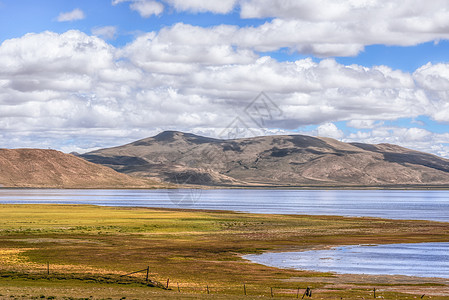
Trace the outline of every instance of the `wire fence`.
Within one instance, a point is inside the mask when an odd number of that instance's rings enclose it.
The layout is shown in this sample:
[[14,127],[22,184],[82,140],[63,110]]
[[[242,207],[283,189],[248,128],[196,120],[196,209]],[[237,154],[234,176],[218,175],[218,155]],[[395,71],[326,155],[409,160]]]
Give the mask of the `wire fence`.
[[[0,270],[0,278],[8,278],[12,279],[16,278],[37,279],[62,280],[69,279],[106,284],[138,284],[151,287],[155,287],[181,294],[211,294],[234,295],[265,297],[271,298],[278,297],[285,297],[299,299],[304,299],[319,298],[314,296],[330,292],[320,289],[314,289],[309,286],[283,287],[275,286],[262,286],[259,284],[252,284],[244,283],[231,285],[221,286],[217,284],[185,283],[175,280],[169,278],[165,281],[155,280],[150,272],[150,266],[139,270],[123,274],[123,272],[116,272],[109,274],[105,274],[89,272],[77,273],[73,272],[67,273],[57,269],[52,270],[52,266],[48,261],[45,265],[33,270],[26,272],[24,271]],[[374,288],[365,291],[365,299],[374,298],[383,298],[379,293],[379,289]],[[419,298],[424,299],[426,295],[423,295]]]

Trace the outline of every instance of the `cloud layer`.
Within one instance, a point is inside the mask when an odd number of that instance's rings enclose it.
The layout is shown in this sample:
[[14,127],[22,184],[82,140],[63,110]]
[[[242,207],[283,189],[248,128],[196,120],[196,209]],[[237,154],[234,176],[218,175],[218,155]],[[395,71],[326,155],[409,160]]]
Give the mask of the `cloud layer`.
[[[382,66],[369,68],[357,65],[345,66],[330,58],[317,62],[309,58],[291,62],[279,62],[269,57],[261,57],[249,48],[234,46],[222,37],[232,35],[239,40],[239,30],[232,26],[205,28],[182,24],[178,24],[160,31],[144,34],[123,48],[113,47],[102,39],[74,30],[60,34],[49,32],[30,34],[3,42],[0,47],[0,141],[5,145],[31,145],[31,140],[40,140],[35,146],[54,145],[54,139],[64,139],[57,147],[64,150],[84,150],[113,143],[118,144],[117,139],[127,141],[153,134],[162,129],[194,130],[199,133],[215,135],[228,125],[238,116],[245,118],[244,108],[263,90],[283,112],[266,124],[270,128],[276,128],[273,133],[288,132],[301,126],[322,124],[315,134],[351,140],[388,141],[414,145],[435,153],[448,155],[448,135],[434,134],[418,128],[404,129],[382,127],[381,121],[425,115],[438,122],[449,122],[449,64],[426,64],[411,74]],[[332,123],[338,121],[348,121],[348,126],[359,128],[360,132],[347,136]],[[78,145],[71,144],[70,139],[78,141]],[[430,149],[428,141],[432,141],[435,146]],[[398,139],[391,139],[393,133]]]
[[[282,1],[262,0],[224,0],[220,1],[198,0],[164,0],[159,2],[150,0],[112,0],[114,5],[124,2],[130,2],[131,9],[136,10],[144,17],[162,14],[165,5],[174,9],[179,12],[209,12],[217,14],[224,14],[238,11],[243,19],[266,19],[265,23],[259,26],[238,28],[221,33],[221,37],[229,44],[244,48],[260,51],[274,51],[285,48],[305,54],[315,55],[319,57],[340,56],[354,56],[358,54],[368,45],[382,44],[387,45],[410,46],[431,41],[436,41],[449,38],[449,7],[446,0],[436,0],[424,2],[417,0],[394,0],[386,2],[381,0],[344,0],[340,1],[330,0],[286,0]],[[210,29],[212,35],[216,33],[214,29]]]

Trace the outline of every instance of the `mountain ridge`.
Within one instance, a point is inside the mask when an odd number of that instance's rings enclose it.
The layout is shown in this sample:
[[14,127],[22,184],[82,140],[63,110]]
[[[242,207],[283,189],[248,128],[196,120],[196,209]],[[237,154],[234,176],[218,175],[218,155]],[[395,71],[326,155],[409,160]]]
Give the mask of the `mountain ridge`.
[[164,131],[152,137],[141,139],[125,145],[97,150],[81,155],[86,160],[105,165],[123,173],[141,177],[155,177],[168,182],[217,186],[325,186],[333,187],[344,186],[362,186],[383,187],[399,185],[411,185],[424,186],[428,185],[449,186],[449,160],[430,154],[409,149],[391,144],[381,144],[375,145],[359,143],[345,143],[333,139],[298,135],[263,136],[225,140],[206,137],[178,131]]
[[107,167],[89,162],[83,159],[70,154],[66,154],[56,150],[36,149],[28,149],[0,149],[0,186],[14,188],[151,188],[163,186],[159,183],[148,179],[134,178],[125,174],[119,173]]

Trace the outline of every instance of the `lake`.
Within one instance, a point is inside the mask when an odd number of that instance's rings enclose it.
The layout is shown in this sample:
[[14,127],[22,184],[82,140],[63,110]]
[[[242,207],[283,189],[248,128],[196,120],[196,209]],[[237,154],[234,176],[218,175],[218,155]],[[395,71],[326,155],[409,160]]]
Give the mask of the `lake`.
[[329,250],[322,250],[298,252],[272,253],[266,253],[258,255],[246,255],[244,258],[264,265],[281,268],[288,268],[302,270],[310,270],[324,272],[333,272],[343,274],[393,275],[402,275],[424,277],[430,277],[449,278],[449,243],[420,243],[418,244],[363,245],[335,247]]
[[[394,219],[411,219],[449,222],[449,191],[439,191],[361,190],[257,190],[235,189],[191,190],[186,189],[170,190],[68,190],[46,189],[0,189],[0,203],[20,204],[31,203],[72,204],[83,204],[107,206],[123,206],[228,210],[253,213],[324,215],[333,215],[361,217],[365,216]],[[253,261],[284,268],[294,268],[324,271],[375,274],[396,274],[422,276],[448,277],[448,258],[449,248],[448,243],[426,243],[416,245],[406,244],[366,247],[354,246],[338,247],[333,250],[285,253],[267,253],[260,256],[249,256]]]
[[188,189],[174,190],[69,190],[47,189],[0,189],[0,203],[42,203],[65,204],[86,204],[108,206],[129,206],[223,210],[229,210],[254,213],[293,214],[320,215],[335,215],[360,217],[364,216],[395,219],[405,219],[428,220],[449,222],[449,191],[439,191],[364,190],[259,190],[237,189],[189,190]]

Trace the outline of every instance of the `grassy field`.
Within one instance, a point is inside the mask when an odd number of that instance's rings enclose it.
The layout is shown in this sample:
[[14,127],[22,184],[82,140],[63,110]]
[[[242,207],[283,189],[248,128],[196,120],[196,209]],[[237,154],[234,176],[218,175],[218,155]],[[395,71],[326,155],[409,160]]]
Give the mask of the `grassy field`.
[[[412,299],[426,295],[423,299],[449,299],[443,295],[449,291],[449,281],[440,279],[421,279],[392,276],[371,276],[337,275],[304,271],[282,270],[251,263],[241,258],[241,254],[289,250],[322,248],[334,245],[380,243],[449,241],[449,224],[423,221],[400,221],[369,218],[346,218],[342,217],[248,214],[218,211],[204,211],[60,205],[0,205],[0,299],[220,299],[250,299],[271,296],[272,290],[274,298],[296,298],[299,289],[299,299],[307,286],[313,289],[313,299],[373,299],[373,288],[377,289],[377,296],[387,299]],[[149,267],[150,282],[146,282],[146,271],[124,276],[134,271],[143,270]],[[170,289],[165,289],[168,278]],[[245,285],[247,296],[243,295]]]

